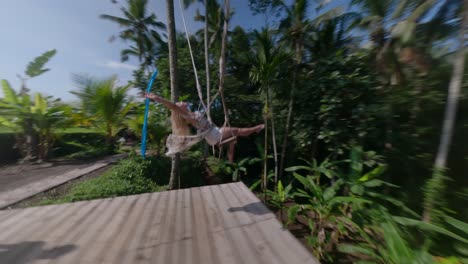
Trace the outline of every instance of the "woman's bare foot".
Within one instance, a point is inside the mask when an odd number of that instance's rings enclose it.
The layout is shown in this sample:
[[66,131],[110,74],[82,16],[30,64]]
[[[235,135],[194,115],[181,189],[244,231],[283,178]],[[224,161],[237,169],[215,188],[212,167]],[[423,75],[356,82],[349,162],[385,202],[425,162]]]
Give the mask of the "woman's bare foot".
[[255,126],[255,132],[258,133],[262,131],[265,127],[265,125],[264,124],[260,124],[260,125]]

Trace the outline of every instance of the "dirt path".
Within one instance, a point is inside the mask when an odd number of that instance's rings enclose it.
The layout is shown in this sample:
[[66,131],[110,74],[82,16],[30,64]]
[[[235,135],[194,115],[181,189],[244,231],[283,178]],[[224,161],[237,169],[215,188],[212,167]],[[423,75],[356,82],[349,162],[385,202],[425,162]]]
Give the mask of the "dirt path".
[[53,161],[53,162],[41,164],[13,165],[9,165],[0,167],[0,193],[6,191],[14,189],[34,182],[42,180],[48,177],[57,175],[65,173],[74,169],[85,167],[95,161]]
[[104,158],[99,160],[91,161],[57,161],[49,163],[39,164],[17,165],[9,165],[0,167],[0,209],[16,203],[42,192],[63,184],[69,181],[83,176],[89,173],[107,166],[111,164],[122,157],[122,155],[117,155]]

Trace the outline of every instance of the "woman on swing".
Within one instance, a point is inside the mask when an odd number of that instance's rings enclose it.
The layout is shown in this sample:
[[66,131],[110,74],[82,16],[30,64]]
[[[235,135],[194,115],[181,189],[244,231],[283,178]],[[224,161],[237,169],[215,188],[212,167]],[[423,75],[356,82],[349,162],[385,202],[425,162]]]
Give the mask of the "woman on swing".
[[[246,137],[254,133],[258,133],[264,129],[264,124],[260,124],[256,126],[244,128],[234,127],[218,127],[207,119],[203,113],[197,111],[193,112],[189,110],[188,103],[182,102],[173,103],[153,93],[148,93],[144,96],[153,101],[160,103],[173,112],[173,123],[176,127],[172,129],[178,135],[170,135],[167,141],[167,145],[169,149],[167,155],[172,155],[187,149],[200,141],[190,136],[190,130],[188,124],[197,129],[199,135],[200,135],[212,146],[217,145],[226,140],[237,137]],[[234,156],[234,150],[235,140],[229,140],[228,158],[230,162],[233,162]],[[188,140],[191,138],[196,140]]]

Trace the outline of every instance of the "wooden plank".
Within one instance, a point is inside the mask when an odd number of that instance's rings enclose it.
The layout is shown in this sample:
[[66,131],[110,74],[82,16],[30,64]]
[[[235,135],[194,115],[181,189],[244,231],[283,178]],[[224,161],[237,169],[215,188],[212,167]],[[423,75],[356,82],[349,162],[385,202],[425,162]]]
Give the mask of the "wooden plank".
[[127,248],[132,236],[135,232],[138,226],[138,222],[143,214],[144,210],[150,199],[150,194],[139,195],[135,204],[135,205],[129,213],[125,220],[124,227],[126,228],[118,228],[116,234],[111,237],[112,241],[108,242],[112,245],[111,249],[105,250],[104,249],[98,260],[99,263],[103,263],[116,264],[121,257],[120,254]]
[[158,193],[89,201],[77,203],[24,209],[13,212],[0,212],[0,228],[0,243],[19,243],[15,248],[8,248],[8,253],[0,252],[0,263],[33,263],[37,264],[52,263],[169,263],[191,264],[196,263],[225,263],[229,264],[246,263],[266,263],[270,264],[291,263],[318,263],[312,255],[279,223],[271,212],[240,182],[217,186],[211,186]]
[[205,211],[201,194],[200,188],[192,188],[191,193],[194,225],[196,228],[193,232],[194,236],[195,252],[195,263],[204,263],[208,264],[213,263],[220,263],[215,261],[213,254],[212,238],[208,232],[207,222],[206,220]]
[[[6,230],[11,228],[13,224],[18,225],[22,224],[21,220],[22,221],[25,220],[27,221],[31,219],[31,216],[36,216],[36,213],[43,210],[38,207],[35,208],[19,209],[18,209],[16,213],[7,218],[0,222],[0,230]],[[0,233],[0,239],[4,234]]]
[[162,224],[163,228],[161,228],[159,243],[157,245],[155,249],[154,255],[154,259],[156,263],[170,263],[170,251],[169,246],[172,241],[173,243],[173,236],[175,228],[175,220],[176,208],[175,208],[177,201],[177,195],[178,191],[169,191],[168,206],[163,215],[163,220]]
[[211,191],[213,195],[213,199],[216,200],[218,207],[218,214],[221,216],[223,229],[227,229],[235,227],[237,227],[240,225],[236,217],[234,217],[232,212],[229,212],[230,205],[229,204],[223,192],[219,186],[210,186],[210,191]]
[[220,199],[215,198],[211,190],[214,188],[210,187],[210,188],[203,187],[200,190],[203,200],[205,209],[206,219],[207,219],[209,223],[209,227],[211,232],[215,232],[223,230],[224,228],[222,221],[223,221],[221,214],[222,214],[219,209],[217,205]]
[[[20,263],[24,262],[26,252],[27,253],[36,250],[42,250],[42,248],[45,244],[45,242],[40,240],[41,234],[41,229],[49,230],[47,224],[47,220],[56,216],[58,213],[55,206],[50,206],[42,209],[48,209],[41,215],[43,219],[37,219],[33,222],[22,228],[20,232],[11,233],[10,236],[6,236],[6,243],[3,247],[9,247],[10,249],[2,255],[2,263]],[[48,214],[46,213],[51,212]]]
[[153,205],[158,208],[150,224],[149,229],[142,238],[143,244],[140,248],[137,249],[137,263],[153,263],[154,256],[157,252],[156,253],[156,249],[161,238],[160,233],[163,228],[163,218],[164,214],[168,207],[168,200],[169,192],[164,192],[160,194],[161,196],[157,204]]
[[[251,242],[252,247],[255,251],[258,257],[264,263],[279,264],[283,263],[288,263],[288,259],[284,262],[281,257],[282,251],[278,251],[272,248],[269,241],[263,236],[260,230],[258,230],[258,225],[262,225],[262,222],[258,222],[253,224],[240,227],[243,231],[243,235]],[[289,244],[285,244],[286,247],[289,247]]]
[[0,210],[0,223],[1,223],[8,218],[10,218],[14,216],[14,215],[24,211],[24,209],[8,209],[4,210]]
[[43,218],[48,216],[51,212],[53,214],[57,206],[49,206],[42,208],[32,208],[20,216],[18,216],[7,220],[10,220],[2,229],[0,241],[8,243],[19,241],[15,239],[15,238],[25,234],[31,233],[37,225],[40,225],[44,220]]
[[[77,213],[77,217],[68,219],[64,226],[60,228],[60,233],[56,237],[54,236],[49,240],[55,244],[66,243],[75,243],[87,230],[87,228],[99,222],[95,221],[101,216],[103,211],[106,210],[112,209],[111,205],[112,199],[104,199],[102,200],[96,200],[88,202],[82,204],[87,204],[86,208],[88,207],[92,207],[92,210]],[[75,208],[79,206],[79,204],[72,204],[67,206],[71,209],[76,210]]]
[[[116,242],[115,237],[126,228],[131,228],[131,226],[125,226],[125,223],[128,217],[137,207],[137,203],[140,201],[139,196],[128,196],[124,199],[126,203],[123,208],[119,208],[116,213],[113,217],[104,227],[98,234],[93,236],[92,247],[86,249],[87,253],[85,257],[80,258],[79,263],[87,262],[94,263],[102,263],[105,261],[104,256],[107,251],[112,251],[112,254],[117,254],[117,250],[112,245]],[[121,200],[123,199],[116,198],[116,200]]]
[[276,218],[276,216],[256,197],[243,183],[239,182],[240,183],[233,183],[228,185],[236,195],[237,198],[241,200],[241,204],[243,204],[244,210],[248,211],[251,218],[255,221],[262,221]]
[[184,239],[184,226],[185,222],[184,219],[185,215],[184,208],[186,205],[186,198],[184,195],[184,191],[179,189],[176,193],[177,197],[176,204],[174,208],[173,207],[173,211],[175,211],[175,216],[173,220],[171,221],[173,222],[175,227],[172,240],[175,241],[179,241]]
[[258,255],[252,243],[248,238],[244,232],[241,227],[236,227],[225,231],[228,232],[232,238],[233,243],[235,243],[240,253],[238,263],[250,264],[251,263],[262,263],[269,264],[262,261],[262,259],[258,257]]
[[[275,219],[271,219],[262,222],[256,223],[258,228],[269,243],[274,251],[281,252],[280,257],[285,261],[293,263],[318,263],[303,246],[298,240],[294,238],[288,230],[283,228],[281,224]],[[285,250],[285,245],[287,245],[287,250]]]
[[137,228],[129,243],[128,248],[123,250],[119,253],[119,257],[116,263],[123,263],[121,264],[133,263],[137,260],[138,256],[138,249],[143,243],[144,232],[148,232],[151,220],[157,209],[156,205],[161,196],[160,194],[156,193],[150,195],[150,198],[141,216],[141,222],[137,223]]
[[232,216],[236,218],[238,222],[238,226],[246,225],[251,224],[255,221],[249,216],[249,214],[245,209],[245,204],[241,203],[237,197],[236,196],[236,195],[229,186],[230,185],[224,184],[226,185],[219,185],[219,187],[226,198],[226,200],[229,206],[226,210],[231,213]]
[[175,217],[173,220],[175,227],[173,238],[173,242],[168,245],[168,253],[172,258],[168,258],[166,263],[181,263],[185,253],[184,250],[185,249],[183,244],[184,234],[184,227],[185,221],[184,208],[186,201],[183,190],[177,190],[177,200],[175,208],[173,209],[176,213]]
[[193,222],[194,224],[193,218],[194,218],[192,210],[191,189],[182,190],[184,194],[184,236],[181,247],[185,251],[180,260],[182,264],[191,264],[195,263],[194,260],[194,248],[195,246],[193,240]]
[[214,243],[215,248],[215,252],[218,260],[222,260],[223,263],[229,264],[233,264],[237,263],[240,256],[236,249],[235,245],[232,243],[232,239],[229,233],[224,231],[223,220],[222,214],[219,208],[217,203],[225,200],[223,199],[215,199],[212,192],[212,188],[202,187],[201,190],[202,197],[205,204],[205,207],[209,231],[212,235]]
[[86,226],[81,223],[77,226],[77,231],[79,235],[70,242],[79,247],[79,250],[74,251],[64,256],[60,261],[52,261],[52,263],[93,263],[96,256],[100,251],[98,247],[100,239],[99,238],[103,236],[109,236],[106,232],[108,228],[113,226],[118,219],[117,215],[120,211],[120,214],[130,206],[130,200],[126,196],[123,200],[117,198],[110,200],[109,206],[99,214],[95,214],[88,216],[92,224],[86,225]]
[[36,259],[41,259],[47,260],[47,256],[51,254],[55,251],[56,253],[60,248],[60,251],[66,251],[75,250],[75,246],[64,243],[60,238],[72,230],[76,224],[80,222],[80,216],[86,215],[96,209],[102,201],[95,201],[97,202],[84,203],[68,206],[60,211],[60,215],[45,225],[41,227],[33,233],[33,237],[29,237],[27,240],[46,238],[44,242],[46,242],[43,246],[39,247],[40,246],[25,250],[25,252],[19,253],[20,257],[10,260],[3,258],[1,259],[7,263],[32,263]]
[[[98,220],[102,214],[103,210],[112,209],[111,204],[112,199],[105,199],[101,200],[97,200],[83,203],[84,204],[90,204],[93,209],[85,212],[73,219],[68,219],[64,227],[57,228],[60,230],[58,235],[53,237],[49,240],[50,246],[55,248],[70,247],[74,247],[71,253],[69,252],[58,257],[49,259],[47,258],[36,260],[34,264],[55,263],[71,263],[67,261],[72,261],[72,256],[67,256],[70,254],[85,254],[81,247],[80,240],[83,235],[85,235],[88,227],[93,227],[97,224],[99,224]],[[71,209],[78,207],[82,202],[78,203],[68,204],[66,205]],[[95,204],[99,205],[95,209]],[[88,230],[93,231],[92,228]]]

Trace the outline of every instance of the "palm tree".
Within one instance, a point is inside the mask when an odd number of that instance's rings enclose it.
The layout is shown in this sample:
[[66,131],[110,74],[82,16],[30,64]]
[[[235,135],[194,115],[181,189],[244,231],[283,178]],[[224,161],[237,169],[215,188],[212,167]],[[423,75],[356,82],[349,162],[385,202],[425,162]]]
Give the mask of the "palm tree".
[[311,24],[307,17],[307,13],[310,2],[309,0],[297,0],[290,6],[285,6],[287,17],[281,21],[280,26],[284,33],[284,37],[290,42],[295,53],[294,60],[294,65],[291,88],[284,134],[282,146],[279,176],[281,179],[283,172],[286,153],[286,149],[288,142],[288,136],[290,128],[293,111],[294,99],[297,83],[297,74],[299,67],[303,60],[304,40],[310,28]]
[[[119,37],[123,40],[133,43],[130,48],[122,50],[121,55],[122,62],[128,60],[128,56],[135,56],[139,61],[142,68],[150,68],[154,65],[155,55],[155,51],[164,50],[165,46],[164,42],[161,37],[160,32],[165,30],[165,25],[161,22],[157,21],[157,16],[153,13],[148,15],[147,8],[148,0],[126,0],[127,7],[124,7],[116,1],[113,2],[116,3],[123,14],[123,17],[119,17],[105,14],[100,15],[100,18],[111,21],[118,24],[123,30],[119,33]],[[147,69],[151,71],[153,69]]]
[[56,50],[54,49],[45,52],[36,58],[27,65],[24,76],[18,75],[21,80],[21,89],[18,95],[13,89],[12,89],[7,81],[3,80],[2,84],[5,94],[9,94],[4,99],[0,108],[7,109],[8,113],[19,116],[12,125],[20,131],[17,138],[17,146],[22,152],[24,161],[28,161],[37,157],[37,135],[34,126],[34,121],[30,109],[31,105],[29,93],[29,90],[26,85],[27,80],[43,74],[50,69],[44,68],[45,64],[56,54]]
[[[175,27],[174,8],[174,0],[166,0],[166,10],[168,22],[167,21],[168,31],[169,55],[170,87],[171,85],[171,99],[174,103],[179,99],[178,82],[177,52],[176,33]],[[170,179],[168,189],[175,189],[177,185],[180,185],[179,177],[180,175],[180,154],[176,154],[172,159]],[[172,123],[172,133],[176,135],[181,133],[177,129],[175,119],[176,117],[173,112],[171,117]]]
[[366,28],[370,33],[370,39],[376,48],[378,49],[383,47],[385,43],[387,32],[385,25],[391,14],[394,9],[395,4],[396,0],[382,0],[378,1],[368,0],[352,0],[349,5],[354,5],[361,8],[360,13],[364,15],[357,21],[361,27]]
[[34,103],[31,108],[31,112],[33,116],[34,124],[38,137],[38,142],[37,151],[39,160],[46,160],[55,141],[55,133],[58,129],[62,129],[71,126],[72,122],[71,116],[72,108],[68,105],[61,103],[59,99],[54,99],[51,97],[46,97],[39,93],[36,93]]
[[275,121],[274,109],[273,107],[271,86],[277,78],[279,73],[278,68],[289,57],[288,53],[284,52],[284,48],[276,43],[271,35],[270,30],[265,29],[261,32],[255,31],[257,51],[255,64],[254,64],[250,73],[250,78],[255,82],[260,84],[265,97],[265,107],[266,111],[265,126],[265,133],[268,133],[267,123],[269,118],[271,121],[272,139],[273,145],[275,168],[275,188],[278,181],[278,158],[276,138]]
[[[461,0],[450,0],[444,1],[439,7],[437,2],[432,0],[418,1],[414,0],[401,1],[393,15],[394,18],[400,18],[404,14],[408,15],[392,29],[392,39],[397,39],[400,50],[398,53],[398,61],[402,64],[414,69],[417,75],[412,77],[415,82],[414,92],[415,98],[411,112],[411,122],[415,122],[421,109],[421,95],[424,87],[423,83],[425,78],[429,73],[432,66],[432,60],[431,56],[434,42],[441,42],[456,38],[456,34],[458,30],[458,15],[456,11],[461,5]],[[421,22],[422,18],[428,21]]]
[[224,119],[225,117],[224,125],[229,126],[229,116],[225,98],[224,96],[226,68],[226,57],[227,51],[228,33],[229,21],[231,12],[230,9],[230,0],[224,0],[224,20],[222,38],[221,49],[219,61],[219,88],[218,88],[222,103],[224,112]]
[[304,45],[311,57],[313,61],[315,61],[321,58],[326,58],[337,53],[335,52],[342,50],[346,51],[357,47],[356,37],[351,36],[347,33],[352,29],[352,24],[359,14],[352,12],[342,13],[341,9],[333,9],[310,21],[313,25],[310,35],[306,36]]
[[21,92],[17,94],[6,80],[2,80],[2,86],[4,97],[0,101],[0,126],[7,127],[15,132],[16,136],[16,146],[19,150],[24,160],[31,160],[36,156],[35,149],[36,136],[34,132],[34,126],[31,113],[31,99],[28,93],[22,88],[22,94]]
[[[61,103],[59,99],[53,99],[37,93],[33,102],[28,94],[16,93],[6,80],[2,80],[2,86],[5,97],[0,100],[0,126],[10,128],[16,135],[17,141],[16,145],[24,157],[27,158],[32,156],[36,157],[40,160],[45,160],[49,157],[49,152],[55,140],[55,133],[57,129],[62,129],[70,125],[69,115],[71,112],[71,108],[65,104]],[[27,138],[36,138],[32,143]],[[33,154],[30,150],[34,150]],[[35,144],[32,146],[28,145]]]
[[463,82],[466,54],[465,50],[466,36],[468,32],[468,0],[463,0],[463,9],[461,15],[461,21],[458,39],[458,47],[454,59],[454,64],[452,76],[449,86],[448,95],[440,141],[436,158],[434,164],[434,171],[432,177],[428,182],[426,190],[426,194],[424,207],[423,220],[430,223],[434,212],[434,207],[437,203],[437,195],[433,192],[441,192],[441,186],[443,189],[444,175],[444,171],[447,165],[447,160],[451,144],[456,117],[458,103],[461,93],[461,89]]
[[70,92],[77,96],[81,102],[81,110],[91,121],[94,126],[106,135],[106,143],[111,153],[114,149],[115,145],[115,137],[122,129],[126,127],[126,120],[134,105],[129,99],[127,92],[131,86],[118,86],[116,76],[105,79],[98,79],[82,75],[76,75],[73,79],[79,90]]

